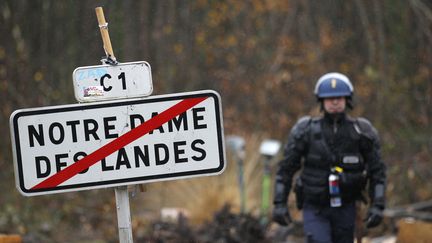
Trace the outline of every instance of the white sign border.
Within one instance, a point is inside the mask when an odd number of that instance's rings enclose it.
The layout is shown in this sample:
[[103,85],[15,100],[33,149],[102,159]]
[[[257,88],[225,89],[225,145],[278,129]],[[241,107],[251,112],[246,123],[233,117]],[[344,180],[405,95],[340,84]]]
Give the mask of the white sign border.
[[[18,190],[23,196],[33,196],[67,192],[88,190],[106,188],[121,186],[147,183],[161,181],[216,175],[222,174],[226,167],[226,160],[222,110],[221,97],[216,91],[210,90],[197,91],[171,94],[167,95],[159,95],[143,98],[122,100],[108,101],[93,103],[86,103],[67,105],[52,106],[36,108],[19,109],[13,112],[10,117],[10,130],[14,164],[15,176],[15,183]],[[19,129],[17,123],[18,118],[22,116],[38,114],[45,114],[68,111],[87,109],[96,109],[102,107],[129,105],[148,103],[155,103],[161,101],[167,101],[181,99],[193,98],[207,96],[214,99],[218,141],[220,166],[216,168],[194,171],[180,172],[169,174],[155,175],[125,179],[121,179],[108,181],[85,183],[76,184],[72,185],[58,186],[54,188],[29,190],[25,189],[23,175],[23,168],[20,153],[20,145],[18,140],[19,134]]]

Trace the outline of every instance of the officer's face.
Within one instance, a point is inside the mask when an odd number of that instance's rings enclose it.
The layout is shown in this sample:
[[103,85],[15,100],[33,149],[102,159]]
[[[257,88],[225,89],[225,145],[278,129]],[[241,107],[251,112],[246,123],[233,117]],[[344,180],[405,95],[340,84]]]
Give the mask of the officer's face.
[[324,102],[324,108],[327,112],[331,114],[336,113],[340,113],[345,111],[346,105],[346,98],[344,97],[331,97],[329,98],[325,98],[323,102]]

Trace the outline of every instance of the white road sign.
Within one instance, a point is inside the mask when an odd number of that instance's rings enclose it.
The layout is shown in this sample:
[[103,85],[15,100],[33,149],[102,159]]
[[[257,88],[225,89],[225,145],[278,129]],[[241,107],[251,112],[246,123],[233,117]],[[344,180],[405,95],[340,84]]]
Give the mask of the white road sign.
[[142,61],[138,62],[120,63],[117,65],[104,65],[81,67],[74,70],[73,75],[74,90],[76,99],[80,102],[85,102],[116,99],[140,97],[149,96],[153,91],[151,71],[150,65],[147,62]]
[[28,196],[133,184],[198,176],[221,174],[225,167],[225,155],[220,97],[218,93],[211,91],[197,91],[146,98],[25,109],[14,111],[10,118],[11,137],[13,146],[16,182],[17,188],[23,195]]

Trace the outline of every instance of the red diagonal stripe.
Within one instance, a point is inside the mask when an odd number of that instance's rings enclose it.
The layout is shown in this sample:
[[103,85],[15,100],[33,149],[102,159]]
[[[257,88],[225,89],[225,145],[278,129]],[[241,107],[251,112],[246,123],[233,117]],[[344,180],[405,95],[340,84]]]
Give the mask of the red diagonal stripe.
[[33,187],[31,190],[55,187],[98,162],[132,142],[164,124],[170,120],[191,108],[209,97],[199,97],[197,98],[191,98],[185,99],[176,104],[135,128],[112,141],[90,154],[78,161],[46,179]]

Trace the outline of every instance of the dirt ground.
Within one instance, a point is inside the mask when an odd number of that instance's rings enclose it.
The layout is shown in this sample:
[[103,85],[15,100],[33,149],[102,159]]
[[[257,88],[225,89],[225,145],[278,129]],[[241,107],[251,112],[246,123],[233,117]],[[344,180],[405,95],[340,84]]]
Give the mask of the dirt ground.
[[262,243],[269,242],[290,242],[292,243],[303,242],[301,226],[294,224],[290,227],[280,227],[275,224],[263,224],[259,219],[248,214],[235,214],[231,212],[230,206],[226,205],[214,215],[212,221],[207,222],[198,227],[194,227],[190,225],[185,217],[180,217],[177,222],[164,222],[160,221],[152,223],[145,237],[136,238],[136,242],[197,242],[208,243],[212,242],[223,243],[231,243],[258,242]]

